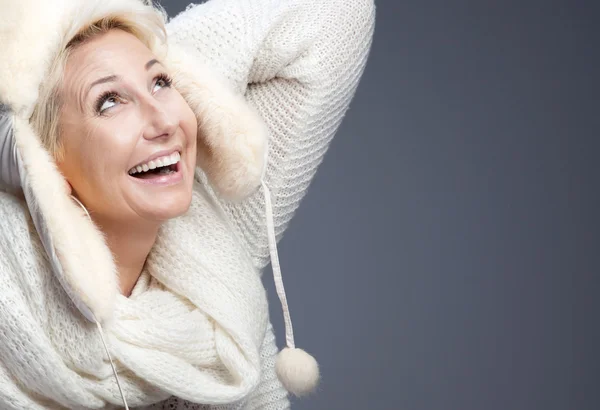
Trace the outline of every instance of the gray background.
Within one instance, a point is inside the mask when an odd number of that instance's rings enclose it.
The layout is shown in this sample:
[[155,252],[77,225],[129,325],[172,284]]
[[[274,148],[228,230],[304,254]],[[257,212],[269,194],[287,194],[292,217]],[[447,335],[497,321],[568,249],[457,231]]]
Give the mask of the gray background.
[[[595,210],[599,209],[597,156],[600,125],[598,73],[598,6],[591,1],[419,1],[377,0],[376,36],[368,65],[354,101],[315,179],[279,248],[298,345],[318,357],[323,377],[318,393],[306,399],[293,399],[293,409],[478,409],[600,409],[600,395],[598,279],[600,232]],[[270,292],[272,317],[280,346],[284,341],[281,310],[268,271],[264,282]],[[171,16],[184,9],[188,1],[162,0]]]

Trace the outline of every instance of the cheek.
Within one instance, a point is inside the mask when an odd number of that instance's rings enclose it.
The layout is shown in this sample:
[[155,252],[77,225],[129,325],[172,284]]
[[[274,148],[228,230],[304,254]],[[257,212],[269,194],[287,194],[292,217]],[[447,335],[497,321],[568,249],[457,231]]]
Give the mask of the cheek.
[[[185,131],[187,140],[190,146],[195,153],[196,150],[198,129],[196,117],[192,113],[190,117],[186,123]],[[191,113],[191,109],[190,112]]]
[[114,181],[113,176],[118,173],[123,173],[128,163],[129,156],[135,143],[135,132],[130,121],[121,118],[117,125],[116,121],[106,120],[101,124],[88,124],[75,132],[71,132],[64,137],[65,154],[62,162],[59,167],[75,188],[84,189],[84,186],[100,190],[110,181]]
[[86,152],[86,144],[80,137],[82,130],[77,127],[71,127],[63,126],[62,133],[59,140],[61,149],[57,163],[58,167],[61,172],[77,192],[84,190],[89,183],[86,176],[90,174],[90,166],[89,156]]
[[183,132],[185,136],[186,143],[190,152],[193,153],[193,160],[195,166],[196,154],[197,137],[198,129],[197,120],[193,112],[182,97],[181,98],[180,112],[181,118],[180,125]]

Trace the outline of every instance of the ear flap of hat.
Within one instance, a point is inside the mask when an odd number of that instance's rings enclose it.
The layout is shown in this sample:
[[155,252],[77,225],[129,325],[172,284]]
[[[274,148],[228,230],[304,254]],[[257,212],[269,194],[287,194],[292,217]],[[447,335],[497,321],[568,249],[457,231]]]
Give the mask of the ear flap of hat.
[[28,121],[12,113],[4,106],[0,116],[3,126],[0,134],[1,160],[0,186],[11,189],[21,186],[33,221],[54,272],[61,284],[76,306],[86,318],[92,321],[106,322],[111,319],[118,290],[117,272],[110,251],[106,245],[102,235],[92,222],[88,220],[70,198],[66,190],[65,181],[47,150],[43,146]]
[[170,43],[166,65],[171,69],[175,87],[183,96],[195,114],[198,122],[198,165],[206,174],[211,185],[221,197],[228,200],[237,201],[248,196],[258,189],[266,168],[267,156],[268,130],[259,113],[240,95],[236,94],[219,74],[202,61],[195,51]]

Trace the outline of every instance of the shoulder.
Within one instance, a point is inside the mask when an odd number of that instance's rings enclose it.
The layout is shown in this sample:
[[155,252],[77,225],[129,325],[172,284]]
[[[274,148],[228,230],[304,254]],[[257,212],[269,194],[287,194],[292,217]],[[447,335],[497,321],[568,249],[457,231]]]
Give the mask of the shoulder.
[[4,303],[25,303],[29,309],[41,312],[49,305],[48,300],[52,304],[57,304],[64,299],[62,289],[55,279],[42,244],[32,222],[26,202],[23,198],[0,191],[0,282],[3,286],[0,290],[0,300]]
[[14,195],[0,191],[0,253],[14,253],[19,248],[26,247],[31,249],[32,245],[31,231],[29,224],[29,212],[25,200]]
[[0,232],[4,229],[10,229],[10,225],[14,223],[25,224],[26,225],[29,213],[24,199],[18,196],[0,190]]

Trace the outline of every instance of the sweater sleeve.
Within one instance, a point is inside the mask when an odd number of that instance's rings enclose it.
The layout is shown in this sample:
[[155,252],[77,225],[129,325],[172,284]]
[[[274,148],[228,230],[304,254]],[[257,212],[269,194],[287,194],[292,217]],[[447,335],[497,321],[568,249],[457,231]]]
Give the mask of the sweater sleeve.
[[[210,65],[221,73],[261,114],[269,129],[269,148],[265,181],[271,190],[276,239],[280,240],[310,184],[349,106],[363,72],[371,45],[375,18],[374,0],[211,0],[205,3],[190,7],[169,22],[168,29],[170,40],[198,50]],[[240,203],[225,202],[223,205],[249,252],[256,267],[261,269],[269,263],[269,249],[265,218],[265,205],[262,190],[258,191]]]

